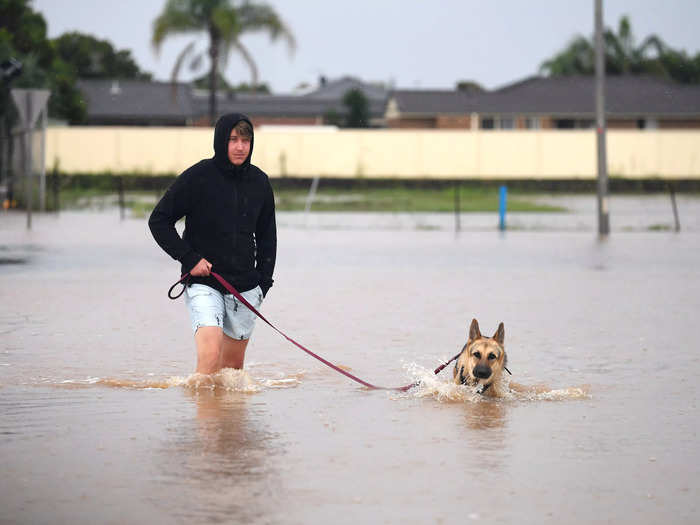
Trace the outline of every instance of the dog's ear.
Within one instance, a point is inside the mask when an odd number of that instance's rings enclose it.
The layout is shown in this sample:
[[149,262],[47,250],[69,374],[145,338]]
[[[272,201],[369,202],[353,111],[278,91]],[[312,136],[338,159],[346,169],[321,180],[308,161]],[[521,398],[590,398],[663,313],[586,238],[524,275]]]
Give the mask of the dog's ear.
[[498,327],[496,332],[492,338],[502,347],[504,346],[504,326],[503,322],[501,322]]
[[478,321],[475,319],[473,319],[470,326],[468,340],[473,341],[482,337],[481,333],[480,332]]

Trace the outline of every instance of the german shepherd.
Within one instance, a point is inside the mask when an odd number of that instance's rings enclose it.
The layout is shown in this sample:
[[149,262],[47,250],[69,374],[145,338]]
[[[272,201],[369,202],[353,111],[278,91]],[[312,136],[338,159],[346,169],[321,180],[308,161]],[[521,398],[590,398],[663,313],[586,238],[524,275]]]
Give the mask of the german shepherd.
[[476,387],[478,393],[492,397],[498,397],[508,392],[508,386],[503,379],[503,370],[510,372],[506,367],[507,363],[507,357],[504,347],[504,323],[500,323],[494,335],[490,338],[482,336],[477,319],[473,319],[471,323],[467,342],[457,360],[454,368],[453,375],[455,383]]

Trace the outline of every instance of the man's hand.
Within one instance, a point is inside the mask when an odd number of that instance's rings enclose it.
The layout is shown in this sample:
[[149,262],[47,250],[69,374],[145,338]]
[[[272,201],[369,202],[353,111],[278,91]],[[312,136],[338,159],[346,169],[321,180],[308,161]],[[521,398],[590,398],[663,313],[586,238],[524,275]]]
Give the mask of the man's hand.
[[191,275],[199,277],[202,276],[209,276],[211,272],[212,264],[207,261],[206,259],[202,258],[192,269],[190,272]]

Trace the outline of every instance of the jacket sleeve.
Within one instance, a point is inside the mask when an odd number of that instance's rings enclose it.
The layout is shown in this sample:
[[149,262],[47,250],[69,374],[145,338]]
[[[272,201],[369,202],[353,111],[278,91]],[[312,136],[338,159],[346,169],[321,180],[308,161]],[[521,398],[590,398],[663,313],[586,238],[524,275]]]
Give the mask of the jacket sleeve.
[[273,275],[276,259],[276,249],[277,245],[274,197],[272,187],[266,178],[266,185],[264,201],[256,226],[256,269],[261,276],[260,286],[265,296],[273,283]]
[[191,169],[182,173],[169,188],[154,209],[149,218],[149,227],[155,240],[162,249],[173,258],[181,262],[185,272],[189,272],[199,261],[202,257],[176,232],[175,223],[190,212],[192,202],[192,174]]

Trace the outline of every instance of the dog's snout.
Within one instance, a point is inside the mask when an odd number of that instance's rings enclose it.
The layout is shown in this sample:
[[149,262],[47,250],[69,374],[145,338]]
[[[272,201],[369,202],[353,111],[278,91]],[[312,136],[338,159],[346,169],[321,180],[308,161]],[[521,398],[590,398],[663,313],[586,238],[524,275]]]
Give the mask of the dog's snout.
[[478,365],[474,367],[473,372],[474,377],[481,379],[485,379],[489,378],[491,374],[491,370],[488,366],[484,365]]

